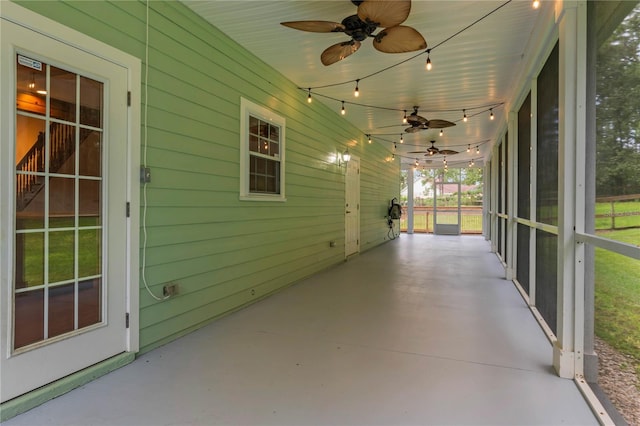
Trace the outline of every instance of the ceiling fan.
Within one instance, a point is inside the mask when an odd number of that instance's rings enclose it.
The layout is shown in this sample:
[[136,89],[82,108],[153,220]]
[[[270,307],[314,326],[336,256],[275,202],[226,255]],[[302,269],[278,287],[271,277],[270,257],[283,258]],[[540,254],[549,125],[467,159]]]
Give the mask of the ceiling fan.
[[431,145],[426,151],[417,151],[409,152],[409,154],[420,154],[422,153],[426,155],[424,156],[431,156],[439,154],[444,155],[452,155],[457,154],[460,152],[453,150],[447,149],[443,149],[441,150],[436,147],[435,146],[435,140],[431,140],[433,141],[430,141]]
[[[422,35],[412,27],[399,25],[408,18],[411,7],[411,0],[351,0],[353,4],[357,6],[357,14],[344,18],[341,23],[326,21],[299,21],[281,22],[282,25],[299,30],[319,33],[342,32],[351,37],[351,40],[335,44],[324,50],[321,56],[321,62],[326,66],[330,65],[344,59],[357,51],[360,47],[362,41],[369,37],[373,38],[373,45],[378,51],[386,53],[402,53],[425,49],[427,44]],[[372,33],[379,27],[383,28],[376,34]]]
[[443,128],[455,126],[456,124],[452,122],[445,120],[439,119],[429,120],[419,115],[418,114],[418,106],[413,106],[414,110],[407,118],[407,122],[412,126],[405,129],[405,133],[414,133],[423,130],[433,128]]

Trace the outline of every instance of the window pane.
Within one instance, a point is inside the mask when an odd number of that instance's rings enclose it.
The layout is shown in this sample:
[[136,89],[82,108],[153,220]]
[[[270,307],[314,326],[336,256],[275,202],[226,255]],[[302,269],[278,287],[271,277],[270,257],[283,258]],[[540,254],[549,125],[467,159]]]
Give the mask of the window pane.
[[75,284],[68,284],[49,288],[48,292],[49,296],[48,307],[48,337],[54,337],[74,330]]
[[74,253],[75,247],[75,240],[74,231],[58,231],[49,233],[49,249],[48,254],[49,268],[49,283],[54,283],[62,281],[70,280],[74,278],[74,263],[75,257]]
[[[16,103],[18,111],[26,111],[34,114],[45,115],[46,101],[46,64],[31,59],[21,55],[17,55],[17,84]],[[30,64],[29,66],[22,64]]]
[[79,277],[88,277],[102,274],[101,273],[102,247],[102,229],[90,229],[86,230],[79,230],[78,235],[79,240],[78,255],[78,271]]
[[15,294],[15,307],[14,348],[19,348],[44,339],[44,289]]
[[79,164],[79,174],[83,176],[92,176],[97,177],[101,176],[102,140],[102,133],[98,131],[84,129],[80,129],[80,134],[79,149],[80,153]]
[[101,181],[81,179],[79,181],[79,204],[80,226],[97,226],[101,225]]
[[80,77],[80,124],[102,129],[103,125],[102,108],[103,110],[103,83],[84,77]]
[[49,169],[50,173],[71,174],[75,174],[75,152],[76,148],[75,139],[75,134],[76,130],[74,126],[57,123],[52,123],[50,127]]
[[39,232],[35,233],[20,233],[16,234],[15,269],[15,286],[17,289],[27,287],[38,286],[44,284],[44,233]]
[[75,179],[71,178],[50,178],[49,201],[49,227],[71,227],[75,226]]
[[259,152],[259,138],[255,135],[251,134],[249,137],[249,150],[252,152]]
[[41,119],[20,115],[16,115],[16,170],[26,172],[43,172],[45,169],[45,121]]
[[102,321],[102,307],[101,303],[102,285],[102,280],[99,278],[83,281],[79,282],[78,299],[78,328],[86,327],[98,323]]
[[50,71],[50,95],[50,115],[55,118],[71,122],[75,122],[76,110],[76,81],[77,75],[68,71],[51,66]]

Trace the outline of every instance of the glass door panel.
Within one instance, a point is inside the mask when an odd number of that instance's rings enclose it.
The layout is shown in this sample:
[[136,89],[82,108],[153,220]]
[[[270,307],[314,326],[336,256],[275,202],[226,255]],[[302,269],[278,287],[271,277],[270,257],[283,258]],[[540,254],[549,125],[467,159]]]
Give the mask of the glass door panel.
[[23,350],[54,337],[80,333],[82,329],[103,322],[102,235],[102,195],[103,83],[55,66],[17,54],[16,167],[16,207],[13,350]]

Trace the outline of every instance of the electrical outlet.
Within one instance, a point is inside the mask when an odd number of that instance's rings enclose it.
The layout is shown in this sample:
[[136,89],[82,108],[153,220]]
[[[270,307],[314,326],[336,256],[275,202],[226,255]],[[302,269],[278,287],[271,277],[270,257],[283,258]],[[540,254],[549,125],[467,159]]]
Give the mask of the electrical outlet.
[[178,283],[172,282],[171,283],[165,284],[163,287],[163,296],[166,297],[171,297],[177,295],[179,292],[179,287]]
[[141,166],[140,169],[140,182],[143,183],[147,183],[151,182],[151,175],[150,168],[148,167]]

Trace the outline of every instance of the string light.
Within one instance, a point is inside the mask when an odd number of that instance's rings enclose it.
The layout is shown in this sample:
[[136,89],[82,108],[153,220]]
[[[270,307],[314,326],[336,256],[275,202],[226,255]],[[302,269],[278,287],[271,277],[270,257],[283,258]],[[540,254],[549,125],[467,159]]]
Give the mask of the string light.
[[540,5],[540,1],[538,0],[534,0],[532,4],[533,9],[538,9]]
[[495,116],[494,118],[493,108],[490,108],[490,120],[494,120]]
[[312,102],[311,88],[309,88],[308,91],[308,95],[307,102],[310,103]]
[[354,94],[355,97],[359,97],[359,83],[360,79],[356,80],[356,85],[355,89]]
[[463,110],[463,121],[466,122],[467,122],[468,119],[466,114],[466,110],[464,108]]
[[479,146],[476,146],[476,154],[480,154]]
[[416,169],[419,165],[419,160],[420,159],[416,158],[415,165]]
[[[357,96],[358,88],[358,82],[363,79],[369,78],[377,75],[381,73],[392,69],[418,57],[425,53],[427,54],[426,69],[431,70],[432,66],[430,58],[430,53],[433,49],[437,48],[456,37],[488,18],[512,2],[512,0],[506,0],[493,9],[462,29],[449,36],[439,43],[426,50],[392,65],[364,76],[356,80],[356,87],[355,96]],[[331,87],[353,82],[353,80],[314,87],[317,89]],[[534,7],[538,7],[540,2],[537,0],[534,3]]]
[[368,143],[371,144],[372,142],[371,135],[367,135],[368,139]]
[[444,133],[442,129],[441,128],[439,135],[439,136],[443,136],[443,132]]
[[397,145],[394,141],[394,150],[398,149],[397,148]]
[[470,145],[469,143],[466,151],[468,153],[469,153],[471,149],[470,146]]
[[402,124],[407,124],[407,112],[408,111],[404,110],[404,114],[402,122],[404,123]]
[[401,133],[399,142],[402,144],[404,143],[403,134]]
[[395,154],[392,154],[392,160],[395,160]]
[[342,103],[341,114],[344,115],[346,114],[346,111],[344,105],[344,101],[342,101]]

